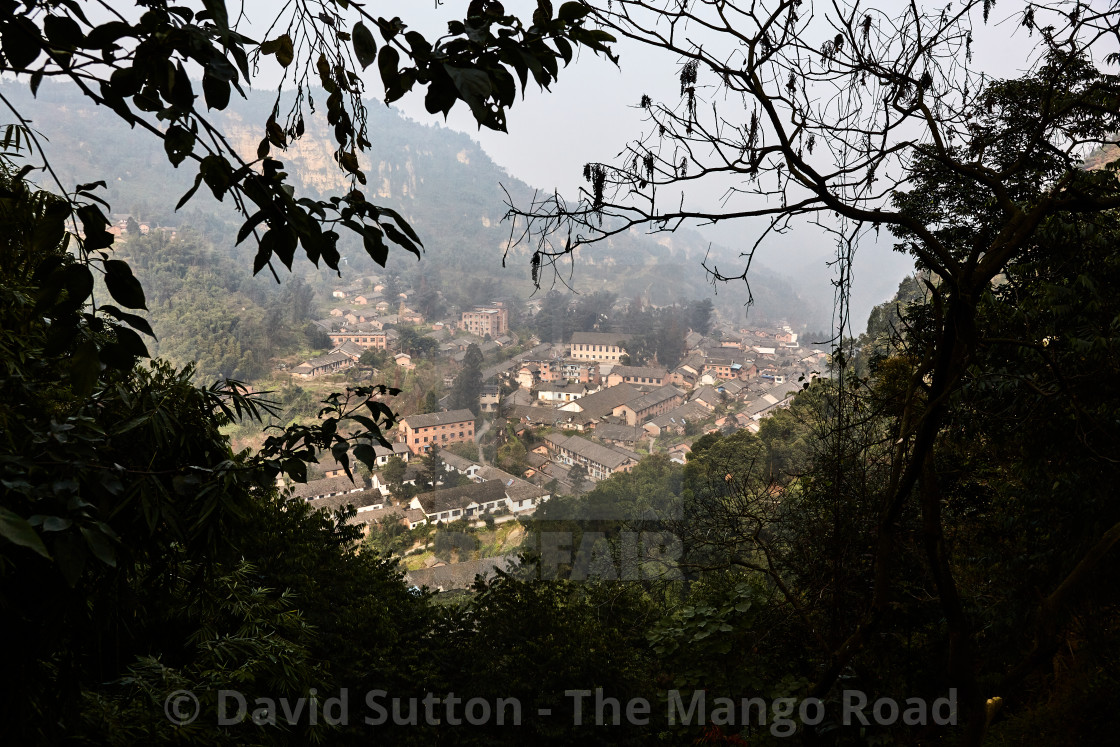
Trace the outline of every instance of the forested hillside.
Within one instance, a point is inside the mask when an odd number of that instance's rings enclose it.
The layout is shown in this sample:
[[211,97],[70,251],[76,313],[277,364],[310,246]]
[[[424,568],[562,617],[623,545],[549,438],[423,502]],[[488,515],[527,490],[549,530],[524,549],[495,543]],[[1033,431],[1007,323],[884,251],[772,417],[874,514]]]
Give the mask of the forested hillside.
[[[470,137],[442,127],[417,124],[378,102],[370,102],[369,125],[374,141],[368,166],[370,196],[399,210],[413,225],[426,245],[423,262],[395,253],[387,265],[409,279],[457,278],[494,279],[505,293],[527,297],[533,292],[527,249],[516,248],[501,266],[510,228],[504,222],[506,192],[522,204],[530,198],[533,188],[496,166]],[[189,171],[171,168],[158,141],[135,141],[126,125],[110,113],[93,105],[71,88],[45,83],[39,90],[37,100],[52,107],[52,118],[34,124],[49,139],[54,166],[67,182],[107,181],[106,197],[114,213],[131,215],[153,226],[190,227],[236,262],[238,283],[245,282],[255,248],[232,248],[237,228],[231,207],[200,194],[180,213],[171,209],[193,183]],[[634,231],[614,238],[608,247],[578,253],[570,283],[577,292],[611,291],[621,298],[641,297],[646,303],[662,305],[709,296],[730,319],[743,320],[747,312],[745,287],[733,285],[721,286],[716,295],[700,263],[710,247],[697,233],[682,232],[649,236]],[[752,319],[781,319],[819,329],[828,326],[828,311],[817,299],[801,297],[794,282],[758,265],[750,280],[755,302],[749,311]],[[327,127],[318,118],[309,123],[307,135],[283,155],[283,162],[301,189],[318,196],[345,188],[345,181],[331,160]],[[255,92],[217,117],[237,149],[246,154],[254,153],[261,136],[256,124],[267,117],[273,98],[265,92]],[[357,242],[344,235],[340,241],[343,278],[380,270]],[[30,91],[22,85],[4,83],[3,93],[18,104],[30,100]]]

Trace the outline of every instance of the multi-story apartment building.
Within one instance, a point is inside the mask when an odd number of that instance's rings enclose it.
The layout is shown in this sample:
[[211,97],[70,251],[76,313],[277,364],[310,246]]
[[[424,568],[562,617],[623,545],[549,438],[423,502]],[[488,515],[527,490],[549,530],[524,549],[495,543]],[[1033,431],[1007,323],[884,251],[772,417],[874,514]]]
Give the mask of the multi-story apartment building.
[[474,441],[475,416],[471,411],[466,409],[408,416],[399,420],[400,436],[413,454],[428,452],[433,444],[443,447],[458,442]]
[[509,331],[508,309],[495,304],[491,306],[477,307],[471,311],[464,311],[461,316],[460,327],[465,330],[480,337],[490,336],[495,338]]
[[592,360],[604,363],[618,364],[626,351],[623,345],[629,340],[629,335],[617,333],[589,332],[576,332],[571,335],[570,346],[570,358],[582,361]]
[[352,342],[365,348],[388,349],[393,330],[376,330],[369,322],[350,327],[346,327],[337,332],[331,332],[327,334],[335,346],[347,342]]

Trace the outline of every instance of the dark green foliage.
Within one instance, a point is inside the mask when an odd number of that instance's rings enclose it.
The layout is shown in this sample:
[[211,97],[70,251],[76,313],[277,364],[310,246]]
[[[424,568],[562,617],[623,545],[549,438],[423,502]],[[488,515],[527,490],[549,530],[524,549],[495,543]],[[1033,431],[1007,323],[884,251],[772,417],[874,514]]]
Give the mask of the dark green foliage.
[[439,410],[438,396],[434,390],[429,390],[425,395],[418,411],[421,414],[438,412]]
[[478,418],[481,408],[480,399],[482,388],[482,372],[483,356],[478,346],[473,343],[468,346],[464,359],[463,365],[456,377],[452,387],[450,409],[469,409]]

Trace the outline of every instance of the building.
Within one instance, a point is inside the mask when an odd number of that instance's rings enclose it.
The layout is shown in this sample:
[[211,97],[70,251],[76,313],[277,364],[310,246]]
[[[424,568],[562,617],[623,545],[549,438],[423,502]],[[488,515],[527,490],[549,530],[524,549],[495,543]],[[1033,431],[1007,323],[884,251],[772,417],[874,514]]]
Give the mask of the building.
[[593,361],[568,359],[555,362],[556,378],[578,383],[598,386],[601,380],[598,362]]
[[[396,456],[407,462],[411,454],[406,445],[402,443],[394,443],[391,448],[387,448],[377,443],[373,443],[368,439],[362,439],[358,442],[372,446],[375,456],[374,463],[376,467],[384,467],[391,457]],[[345,476],[345,471],[341,464],[331,457],[318,462],[326,478],[340,477]],[[349,463],[352,473],[356,471],[361,462],[352,456]]]
[[514,514],[531,512],[542,502],[547,501],[550,495],[547,491],[494,468],[481,468],[494,474],[490,477],[479,476],[476,481],[454,487],[442,488],[417,495],[410,501],[409,508],[422,510],[428,523],[444,522],[448,523],[464,519],[476,524],[485,514]]
[[612,414],[616,407],[640,396],[641,392],[633,386],[628,384],[621,384],[597,392],[558,406],[558,414],[563,414],[570,427],[579,430],[583,430],[593,427],[599,420]]
[[561,434],[554,434],[546,437],[545,441],[556,462],[568,466],[582,465],[586,469],[589,479],[596,481],[602,480],[618,472],[629,472],[640,460],[640,455],[629,450],[606,446],[578,436],[565,436]]
[[468,409],[451,411],[407,416],[399,421],[400,434],[403,441],[413,454],[427,452],[432,444],[438,444],[441,448],[453,443],[474,441],[475,415]]
[[345,352],[337,349],[325,355],[303,363],[292,369],[292,374],[301,378],[308,379],[346,369],[352,367],[355,363],[354,358]]
[[744,370],[745,365],[749,369],[750,364],[740,359],[711,357],[704,360],[701,373],[709,375],[715,379],[722,380],[729,380],[735,378],[748,378],[748,374]]
[[681,391],[670,385],[666,385],[617,406],[612,412],[614,416],[624,418],[628,425],[637,426],[657,416],[668,412],[682,403],[683,395]]
[[607,386],[611,387],[623,383],[642,385],[662,386],[668,383],[669,374],[666,370],[654,367],[636,367],[620,365],[615,365],[607,376]]
[[363,348],[387,349],[389,337],[386,331],[375,329],[372,323],[363,323],[352,326],[345,327],[338,331],[329,332],[328,335],[333,344],[337,345],[347,342],[355,343]]
[[569,402],[579,399],[587,394],[587,390],[586,386],[576,383],[564,383],[562,384],[542,384],[537,391],[537,399],[546,403]]
[[480,405],[481,412],[498,412],[500,404],[500,388],[495,384],[484,384],[481,390],[479,399]]
[[310,502],[336,496],[343,496],[364,491],[366,487],[360,482],[356,483],[346,476],[330,477],[292,485],[292,497],[301,498]]
[[480,337],[489,335],[492,339],[509,332],[508,308],[498,305],[491,306],[477,307],[473,310],[463,312],[461,316],[460,328]]
[[577,332],[572,334],[570,342],[570,358],[583,361],[591,360],[606,363],[618,364],[626,351],[623,346],[629,339],[629,335],[617,333],[589,332]]
[[642,427],[647,434],[654,437],[659,437],[663,435],[683,435],[689,423],[698,424],[711,416],[711,411],[700,402],[687,402],[665,413],[651,419],[644,423]]

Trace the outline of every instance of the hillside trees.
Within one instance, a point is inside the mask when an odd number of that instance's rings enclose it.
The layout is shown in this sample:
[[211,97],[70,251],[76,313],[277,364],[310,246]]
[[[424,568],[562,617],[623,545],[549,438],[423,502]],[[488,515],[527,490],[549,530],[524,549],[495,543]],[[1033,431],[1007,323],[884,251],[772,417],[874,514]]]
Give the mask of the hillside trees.
[[[113,300],[129,309],[145,304],[140,286],[104,253],[69,253],[66,223],[74,207],[63,199],[35,189],[6,169],[0,178],[0,335],[0,480],[0,589],[6,629],[21,642],[7,657],[2,709],[8,736],[27,743],[102,742],[124,722],[134,741],[152,743],[168,738],[174,727],[153,704],[178,687],[203,689],[237,680],[247,688],[298,693],[323,678],[330,648],[350,638],[352,620],[322,627],[317,638],[293,606],[291,593],[312,594],[302,568],[334,564],[340,580],[364,577],[378,597],[399,589],[398,602],[410,599],[391,564],[351,554],[356,535],[339,519],[278,497],[274,481],[279,469],[301,475],[308,445],[331,446],[314,428],[285,431],[259,454],[233,453],[220,429],[238,415],[265,411],[236,384],[203,389],[191,383],[191,369],[176,370],[161,360],[140,364],[146,350],[136,330],[151,333],[142,318],[109,303],[90,306],[98,273]],[[370,641],[388,635],[371,616]],[[335,589],[352,603],[356,590]],[[283,536],[282,548],[265,539]]]
[[[1120,11],[1075,1],[1017,5],[1015,20],[1035,41],[1026,73],[1005,81],[986,74],[973,63],[974,24],[987,23],[994,3],[980,0],[924,10],[915,2],[896,12],[851,2],[816,9],[795,0],[766,3],[620,2],[596,8],[592,16],[617,34],[669,52],[680,59],[680,101],[663,103],[640,97],[650,128],[615,163],[586,165],[587,187],[573,204],[556,195],[509,210],[533,243],[533,272],[580,246],[645,226],[666,231],[693,220],[757,219],[757,242],[812,221],[836,238],[839,294],[837,340],[848,330],[846,297],[853,251],[868,233],[886,228],[922,272],[923,302],[910,320],[902,353],[872,371],[878,377],[867,401],[846,365],[852,351],[838,347],[831,469],[814,483],[823,502],[860,495],[871,562],[857,571],[871,591],[839,626],[847,633],[830,643],[807,694],[823,697],[844,674],[875,658],[882,636],[905,626],[892,612],[909,581],[899,569],[920,567],[943,620],[945,675],[962,693],[962,743],[978,744],[992,718],[985,700],[1000,694],[986,666],[1020,668],[1042,660],[1023,651],[998,664],[981,656],[977,607],[984,594],[954,552],[954,522],[962,520],[949,488],[956,430],[968,417],[971,380],[988,381],[1003,365],[985,352],[993,345],[1036,351],[1059,340],[1093,349],[1097,336],[1061,334],[1039,339],[1028,326],[1002,338],[985,310],[995,284],[1035,256],[1068,252],[1068,235],[1098,234],[1120,203],[1115,170],[1085,170],[1082,159],[1095,147],[1115,143],[1120,123],[1120,80],[1103,70],[1119,61],[1106,45],[1120,30]],[[1119,530],[1106,513],[1094,520],[1091,534],[1029,607],[1051,643],[1056,619],[1069,619],[1070,588],[1091,569],[1113,563]],[[876,463],[890,465],[870,482],[859,458],[867,408],[886,410]],[[727,185],[734,180],[719,210],[690,200],[684,188],[700,180]],[[743,268],[709,265],[715,279],[748,279],[753,248],[743,254]],[[1090,282],[1069,265],[1057,287]],[[1072,405],[1067,384],[1040,391]],[[1022,276],[1020,286],[1038,292],[1048,281]],[[989,532],[1003,519],[990,514]],[[1075,381],[1092,359],[1082,358]]]
[[482,370],[483,356],[477,344],[472,343],[468,346],[463,362],[463,366],[456,376],[452,387],[450,409],[468,409],[478,418],[481,408],[480,399],[482,388]]
[[[34,92],[46,78],[69,81],[94,103],[109,108],[133,128],[162,140],[169,162],[198,169],[193,186],[178,202],[182,207],[204,183],[218,201],[228,196],[244,219],[237,241],[253,236],[259,247],[253,264],[256,273],[278,261],[290,268],[298,247],[312,261],[337,270],[340,258],[335,244],[343,228],[359,236],[371,257],[383,266],[391,244],[420,255],[422,241],[399,213],[368,201],[362,190],[366,180],[359,158],[377,135],[366,130],[363,71],[375,64],[389,103],[414,90],[424,90],[427,111],[446,114],[462,100],[481,126],[504,131],[519,85],[523,94],[530,78],[546,89],[580,47],[610,56],[610,34],[584,25],[590,9],[570,2],[554,11],[551,3],[541,2],[528,23],[506,13],[500,2],[471,0],[464,20],[448,23],[448,34],[430,42],[399,18],[375,17],[361,5],[335,0],[282,5],[265,19],[230,13],[224,0],[172,4],[163,0],[144,3],[134,14],[116,10],[103,17],[96,3],[49,0],[45,3],[10,4],[0,14],[3,55],[0,72],[29,83]],[[305,133],[306,119],[316,113],[314,85],[327,93],[320,103],[336,140],[333,159],[352,187],[344,196],[316,199],[295,196],[279,156]],[[282,68],[282,80],[255,153],[237,153],[207,113],[226,109],[233,93],[243,95],[269,56]],[[87,234],[100,233],[106,221],[95,204],[81,218]],[[33,111],[19,111],[3,98],[19,125],[40,117]],[[42,145],[30,130],[25,131],[39,151]],[[66,195],[83,192],[55,184]]]

